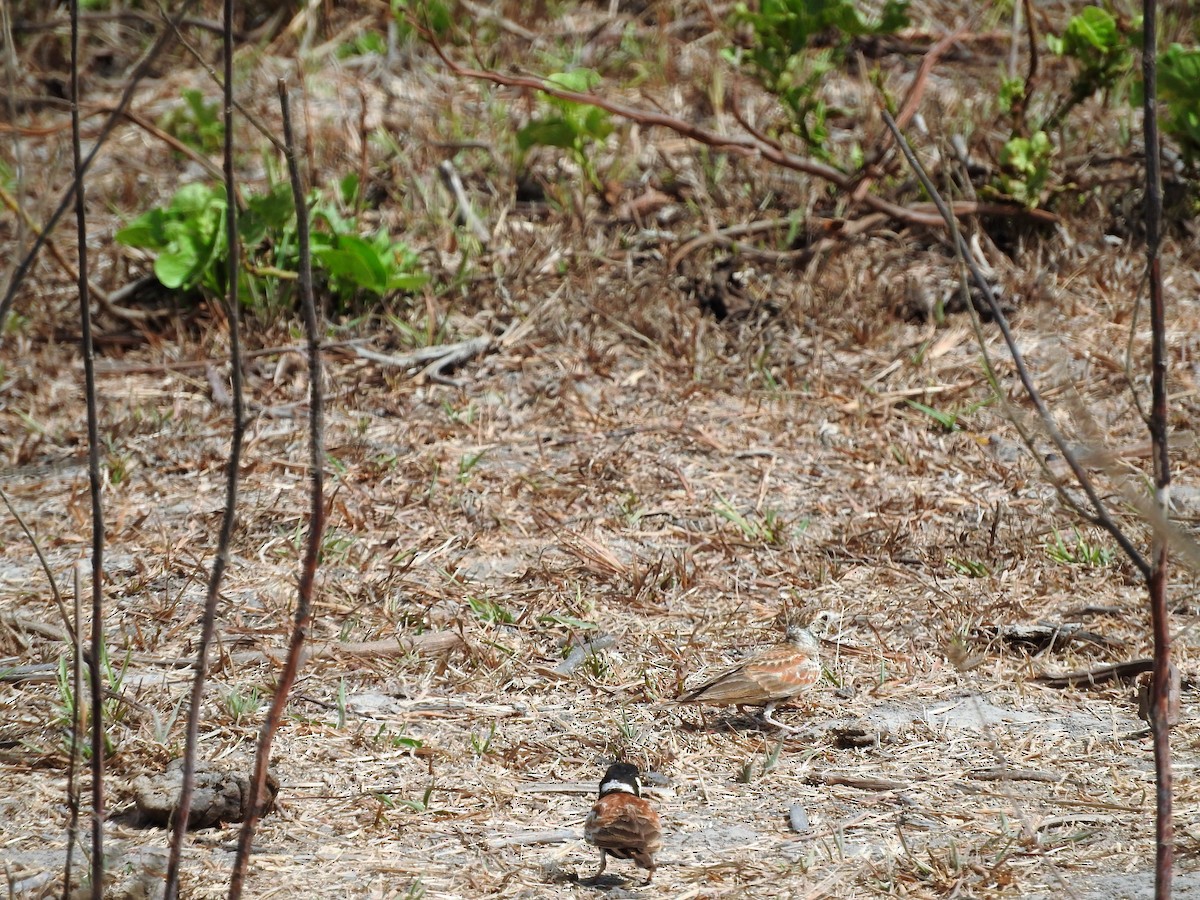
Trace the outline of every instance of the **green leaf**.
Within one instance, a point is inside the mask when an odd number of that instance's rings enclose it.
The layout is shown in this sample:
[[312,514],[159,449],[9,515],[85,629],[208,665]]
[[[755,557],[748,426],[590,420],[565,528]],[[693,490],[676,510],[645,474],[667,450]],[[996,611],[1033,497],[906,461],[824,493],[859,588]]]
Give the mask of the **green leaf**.
[[336,278],[346,279],[362,288],[381,295],[387,291],[388,274],[377,252],[367,241],[352,235],[338,235],[334,247],[318,251],[314,250],[314,254],[329,273]]
[[194,242],[189,240],[174,241],[173,249],[160,252],[154,263],[154,273],[159,282],[167,288],[176,289],[194,286],[194,276],[201,260],[201,254]]
[[274,232],[276,238],[282,237],[279,232],[295,230],[295,210],[290,185],[281,182],[275,185],[265,194],[255,194],[247,197],[245,210],[239,218],[238,223],[239,234],[248,248],[255,248],[266,240]]
[[598,107],[588,105],[584,108],[583,131],[590,137],[596,140],[601,140],[607,137],[614,129],[608,112]]
[[580,68],[565,72],[556,73],[546,77],[546,82],[550,85],[561,89],[578,93],[587,93],[600,84],[602,80],[600,75],[592,69]]
[[957,417],[954,413],[949,413],[933,408],[914,400],[909,399],[905,401],[912,408],[928,416],[948,431],[960,431],[962,427],[957,424]]
[[1171,101],[1186,100],[1194,104],[1200,102],[1200,48],[1186,49],[1178,44],[1173,44],[1158,58],[1158,78],[1159,98]]
[[347,206],[352,206],[357,203],[359,195],[359,178],[357,173],[350,172],[338,182],[340,196],[343,203]]
[[323,203],[313,208],[312,219],[314,223],[319,220],[324,221],[329,227],[331,232],[336,235],[353,234],[357,228],[353,218],[343,217],[331,203]]
[[225,198],[225,190],[223,186],[208,185],[203,183],[193,183],[181,187],[173,196],[169,209],[181,217],[185,217],[202,212],[212,205],[219,204],[224,208]]
[[409,292],[417,290],[422,287],[430,281],[430,276],[422,273],[410,273],[406,274],[394,275],[388,279],[387,286],[388,291],[402,291]]
[[1106,52],[1117,47],[1119,43],[1119,34],[1115,18],[1105,10],[1095,6],[1087,7],[1071,19],[1063,36],[1068,55],[1082,56],[1090,48]]
[[1186,48],[1173,43],[1158,59],[1158,88],[1159,98],[1166,103],[1166,114],[1163,119],[1163,129],[1179,141],[1185,160],[1193,164],[1200,156],[1200,48]]
[[167,213],[161,208],[155,208],[136,218],[114,235],[116,241],[127,246],[148,249],[160,249],[166,246],[167,240],[165,231],[167,220]]
[[523,151],[535,146],[550,146],[571,149],[575,147],[576,130],[562,116],[534,121],[518,130],[517,135],[518,146]]

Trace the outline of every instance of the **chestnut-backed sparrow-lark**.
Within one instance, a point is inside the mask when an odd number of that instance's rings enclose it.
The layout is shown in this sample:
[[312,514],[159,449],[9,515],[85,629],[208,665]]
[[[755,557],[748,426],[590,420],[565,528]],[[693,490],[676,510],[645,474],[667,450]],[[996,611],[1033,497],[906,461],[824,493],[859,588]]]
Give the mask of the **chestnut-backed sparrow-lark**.
[[678,701],[684,703],[745,706],[764,706],[762,717],[764,721],[783,730],[793,732],[797,730],[776,720],[772,714],[777,704],[800,694],[819,681],[822,671],[819,659],[819,640],[807,628],[790,626],[783,642],[748,657],[715,678],[683,694]]
[[601,854],[599,871],[584,881],[595,882],[605,870],[607,856],[633,860],[638,866],[649,870],[645,883],[650,884],[656,867],[653,857],[662,847],[662,839],[658,814],[642,796],[638,767],[629,763],[615,763],[608,768],[600,782],[599,797],[586,818],[584,832],[585,840],[599,849]]

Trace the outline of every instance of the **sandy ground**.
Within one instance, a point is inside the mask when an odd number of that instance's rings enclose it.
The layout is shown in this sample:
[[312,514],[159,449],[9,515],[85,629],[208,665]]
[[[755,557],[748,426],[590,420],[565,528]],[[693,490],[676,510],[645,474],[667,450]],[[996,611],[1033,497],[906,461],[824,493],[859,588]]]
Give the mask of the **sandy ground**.
[[[261,823],[247,894],[257,897],[1150,897],[1154,800],[1153,758],[1129,679],[1057,688],[1038,678],[1148,655],[1145,590],[1110,538],[1062,507],[1037,460],[1060,465],[1043,441],[1027,452],[1006,415],[1030,413],[994,326],[984,325],[1002,396],[990,388],[966,314],[925,322],[904,316],[906,276],[932,283],[952,269],[933,239],[911,231],[863,236],[802,266],[752,259],[748,311],[720,321],[697,300],[725,249],[713,246],[674,272],[665,262],[679,243],[620,219],[591,196],[582,220],[568,208],[507,206],[484,163],[466,180],[495,234],[463,280],[429,143],[434,124],[494,109],[498,96],[415,65],[409,76],[340,68],[311,88],[314,109],[354,85],[406,84],[422,97],[399,153],[374,164],[399,184],[379,215],[405,214],[442,289],[331,322],[330,334],[392,355],[412,349],[397,320],[451,340],[497,338],[444,383],[334,347],[327,353],[329,526],[322,546],[313,645],[273,748],[280,806]],[[108,724],[112,896],[137,896],[161,865],[164,832],[132,823],[134,781],[178,756],[194,645],[223,502],[230,415],[219,394],[229,368],[221,316],[204,304],[147,327],[100,316],[99,382],[106,533],[105,623],[114,692]],[[1139,548],[1149,537],[1126,498],[1150,466],[1124,363],[1142,249],[1104,236],[1106,208],[1097,202],[1083,215],[992,254],[1027,359],[1072,440],[1112,452],[1092,473]],[[248,766],[288,630],[307,515],[306,384],[299,352],[267,351],[248,362],[249,422],[232,560],[221,594],[218,657],[202,711],[201,756],[238,769]],[[0,516],[0,667],[40,666],[0,682],[0,858],[24,897],[60,891],[66,820],[66,700],[55,673],[71,649],[45,576],[13,515]],[[0,487],[33,532],[69,605],[72,567],[90,545],[81,372],[69,279],[42,265],[0,347]],[[822,645],[823,681],[777,715],[801,729],[785,736],[734,710],[677,707],[681,688],[825,609],[836,615]],[[619,757],[640,765],[664,821],[665,847],[651,888],[628,863],[613,862],[597,887],[569,881],[597,863],[581,829],[605,764]],[[1176,518],[1186,532],[1198,517],[1195,262],[1188,242],[1168,241]],[[1179,566],[1170,585],[1185,712],[1174,732],[1180,897],[1200,896],[1195,866],[1200,818],[1193,766],[1199,731],[1188,701],[1195,668],[1196,578]],[[707,186],[696,205],[732,223],[757,217],[755,197],[803,210],[820,192],[757,166],[730,161],[720,195],[702,153],[655,131],[633,158],[665,160]],[[186,897],[224,896],[237,826],[196,832],[183,876]],[[118,220],[99,211],[99,276],[115,287],[138,262],[107,240]],[[251,316],[245,325],[250,348],[298,348],[296,327]],[[345,123],[316,116],[317,162],[355,157],[328,137]],[[98,196],[120,196],[131,175],[109,157],[97,167]],[[1009,640],[1005,629],[1043,624],[1060,635],[1049,647]],[[1134,390],[1144,403],[1145,320],[1134,323]],[[163,153],[137,132],[122,132],[122,147],[151,161]],[[671,229],[704,233],[704,216],[681,206]],[[153,85],[159,101],[196,74],[181,69]],[[172,159],[163,191],[190,169]],[[952,429],[909,401],[952,417]]]

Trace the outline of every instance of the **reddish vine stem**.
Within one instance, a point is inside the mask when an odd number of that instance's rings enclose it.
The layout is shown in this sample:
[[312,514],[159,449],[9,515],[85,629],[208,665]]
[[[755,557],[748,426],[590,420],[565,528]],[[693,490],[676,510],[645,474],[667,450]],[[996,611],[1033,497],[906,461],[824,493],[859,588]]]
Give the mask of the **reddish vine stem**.
[[[537,91],[556,98],[595,106],[640,125],[664,127],[682,136],[730,154],[763,159],[778,166],[810,175],[832,184],[846,194],[853,190],[855,177],[819,161],[789,153],[777,143],[763,140],[755,136],[724,135],[674,116],[618,103],[600,95],[565,90],[542,80],[465,67],[451,60],[432,34],[422,30],[424,37],[447,67],[457,76],[490,82],[499,85]],[[862,204],[874,212],[880,212],[909,225],[937,228],[945,227],[943,219],[936,213],[917,211],[867,192],[861,199]],[[992,211],[1048,224],[1058,223],[1058,216],[1045,210],[1025,208],[1016,204],[995,204]],[[950,207],[957,218],[975,214],[974,204],[956,204]]]
[[[896,117],[897,123],[901,129],[906,128],[912,117],[920,107],[928,82],[929,75],[941,58],[965,32],[967,25],[963,24],[952,32],[946,34],[925,53]],[[861,202],[880,174],[872,171],[887,154],[894,140],[890,132],[886,132],[883,139],[873,154],[873,158],[856,177],[862,178],[852,189],[851,197],[856,202]]]
[[229,894],[230,900],[237,900],[243,892],[250,851],[258,820],[264,810],[260,808],[266,785],[271,747],[299,669],[301,655],[311,622],[312,597],[325,521],[324,482],[323,384],[320,351],[320,329],[313,290],[308,216],[304,190],[295,152],[295,145],[286,82],[281,78],[277,85],[282,116],[285,152],[296,212],[299,260],[298,285],[306,332],[309,386],[310,519],[297,593],[297,602],[286,659],[280,673],[268,715],[261,728],[247,805],[248,812],[240,831]]

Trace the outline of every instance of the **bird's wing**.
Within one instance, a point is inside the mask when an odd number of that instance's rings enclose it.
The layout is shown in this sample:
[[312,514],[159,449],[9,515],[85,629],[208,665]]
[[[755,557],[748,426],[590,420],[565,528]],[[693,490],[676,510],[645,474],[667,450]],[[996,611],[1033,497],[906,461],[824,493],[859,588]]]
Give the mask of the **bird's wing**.
[[806,654],[789,645],[780,645],[761,652],[731,668],[708,682],[686,693],[679,699],[683,702],[741,703],[754,704],[791,697],[817,681],[820,675],[819,664]]
[[809,655],[790,646],[775,648],[757,657],[747,665],[744,674],[755,682],[766,699],[776,700],[784,699],[797,695],[819,680],[821,673],[820,664]]
[[699,701],[721,703],[760,702],[761,695],[757,682],[745,673],[748,663],[742,663],[724,672],[713,679],[686,693],[679,699],[683,702],[695,702]]

